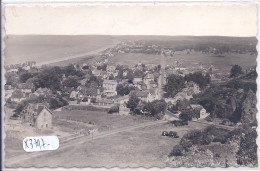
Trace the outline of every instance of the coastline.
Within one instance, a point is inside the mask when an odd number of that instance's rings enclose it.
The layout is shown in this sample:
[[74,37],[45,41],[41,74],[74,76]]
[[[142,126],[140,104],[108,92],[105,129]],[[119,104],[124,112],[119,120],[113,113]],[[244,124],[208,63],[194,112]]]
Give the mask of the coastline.
[[108,46],[95,50],[87,52],[82,54],[74,55],[66,57],[55,59],[47,61],[41,62],[37,62],[36,65],[38,67],[42,65],[45,65],[52,64],[65,61],[77,58],[80,58],[86,56],[86,57],[90,55],[95,55],[107,49],[108,48],[114,47],[111,45],[109,46]]

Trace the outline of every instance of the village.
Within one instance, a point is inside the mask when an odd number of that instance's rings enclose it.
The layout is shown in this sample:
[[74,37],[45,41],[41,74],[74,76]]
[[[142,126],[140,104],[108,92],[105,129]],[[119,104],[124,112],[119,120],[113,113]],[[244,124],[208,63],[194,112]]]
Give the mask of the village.
[[[140,42],[125,41],[112,48],[109,48],[101,52],[89,61],[71,63],[65,66],[47,65],[38,66],[34,61],[5,66],[6,83],[5,87],[5,118],[7,135],[7,140],[14,142],[27,136],[48,135],[58,136],[61,144],[73,143],[75,140],[84,142],[95,141],[99,142],[99,137],[108,137],[117,133],[132,132],[126,143],[133,142],[132,137],[136,136],[132,130],[138,130],[142,129],[156,141],[160,139],[161,147],[167,142],[167,146],[176,146],[187,132],[195,128],[202,130],[209,126],[216,126],[221,129],[232,130],[241,125],[241,121],[233,121],[229,114],[235,111],[225,106],[212,107],[210,98],[204,99],[208,92],[216,86],[224,85],[234,79],[224,70],[220,70],[211,63],[205,63],[198,62],[191,64],[178,57],[198,53],[191,49],[178,51],[156,45],[147,45]],[[157,58],[157,62],[145,62],[140,59],[124,64],[115,61],[123,54],[137,56],[141,54],[152,55]],[[251,74],[255,72],[255,67],[243,67],[243,74]],[[224,98],[229,98],[227,102],[232,106],[235,102],[229,102],[233,95],[223,89]],[[140,142],[146,141],[142,137],[147,137],[140,131]],[[160,138],[164,136],[174,137],[175,141],[165,138]],[[21,149],[16,149],[15,154],[22,155]],[[217,49],[211,49],[209,53],[214,55]],[[161,156],[165,156],[168,152],[166,148]],[[239,69],[242,74],[242,67],[235,65]],[[224,103],[224,99],[218,99]],[[151,155],[157,155],[156,151]],[[6,155],[12,155],[8,151]],[[240,93],[244,91],[239,89]],[[120,139],[125,137],[121,135]]]
[[[158,87],[160,76],[160,71],[161,65],[146,65],[140,62],[134,65],[130,66],[127,65],[121,66],[117,64],[109,64],[109,57],[113,53],[105,51],[106,53],[102,54],[95,64],[91,65],[84,63],[82,65],[76,64],[71,64],[74,70],[84,73],[84,76],[79,80],[74,80],[71,76],[67,77],[63,73],[62,78],[63,83],[71,79],[70,81],[77,81],[71,85],[65,86],[56,94],[68,96],[68,105],[80,106],[89,105],[97,108],[101,108],[106,111],[114,106],[118,106],[118,111],[114,111],[120,115],[127,115],[132,111],[126,106],[130,96],[134,94],[143,102],[150,102],[162,99],[163,95],[160,95],[160,91]],[[14,86],[6,84],[5,87],[5,99],[8,104],[16,105],[29,98],[37,98],[41,96],[48,98],[55,97],[51,89],[47,88],[36,88],[34,84],[26,82],[24,83],[18,83]],[[39,129],[51,129],[51,119],[36,119],[39,117],[43,117],[48,113],[51,117],[51,113],[48,102],[43,104],[30,104],[24,108],[19,117],[24,121],[28,122]],[[185,88],[178,92],[174,98],[165,98],[165,101],[169,104],[174,104],[184,99],[190,100],[194,94],[200,93],[199,85],[192,81],[185,83]],[[16,76],[13,77],[19,80],[18,71],[19,69],[29,73],[40,72],[41,68],[36,68],[36,62],[27,62],[27,63],[6,67],[6,72]],[[188,69],[183,66],[181,66],[179,61],[174,61],[173,65],[168,65],[165,73],[162,77],[166,80],[167,76],[171,74],[184,75],[189,74]],[[201,108],[201,116],[198,118],[204,118],[208,115],[203,107],[195,103],[196,108]],[[40,115],[43,109],[46,109],[43,116]],[[207,70],[212,71],[212,67]],[[76,88],[75,85],[79,85]],[[123,53],[119,51],[118,53]]]

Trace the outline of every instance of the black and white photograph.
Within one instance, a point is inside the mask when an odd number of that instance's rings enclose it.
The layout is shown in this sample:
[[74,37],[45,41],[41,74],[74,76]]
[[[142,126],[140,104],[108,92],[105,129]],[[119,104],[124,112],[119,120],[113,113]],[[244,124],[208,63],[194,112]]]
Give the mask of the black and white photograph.
[[4,55],[2,59],[4,108],[2,109],[3,121],[4,168],[38,168],[42,167],[53,168],[110,168],[117,167],[122,168],[155,167],[164,168],[195,167],[200,168],[207,167],[216,168],[243,167],[258,168],[257,143],[257,66],[257,5],[251,3],[238,4],[210,3],[182,4],[151,4],[128,4],[32,5],[9,4],[4,6]]

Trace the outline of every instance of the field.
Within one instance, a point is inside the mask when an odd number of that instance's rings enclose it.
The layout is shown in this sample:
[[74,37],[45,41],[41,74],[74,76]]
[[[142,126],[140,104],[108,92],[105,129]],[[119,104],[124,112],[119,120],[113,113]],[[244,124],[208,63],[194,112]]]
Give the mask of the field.
[[75,166],[80,167],[112,167],[116,166],[121,167],[141,167],[139,166],[148,167],[166,167],[167,165],[165,161],[173,146],[177,144],[180,140],[180,138],[170,138],[161,136],[162,131],[177,131],[181,138],[188,130],[195,129],[200,129],[206,126],[195,123],[190,123],[190,125],[183,127],[174,127],[167,123],[158,125],[150,126],[143,128],[123,132],[95,139],[95,134],[93,140],[87,140],[83,143],[78,143],[72,148],[65,150],[58,150],[54,153],[48,153],[48,154],[36,157],[18,164],[16,164],[25,167],[31,166],[40,167],[46,166],[53,167],[63,166],[64,167],[71,167]]
[[156,64],[156,65],[160,64],[160,55],[149,54],[135,53],[127,53],[123,54],[116,54],[115,56],[111,57],[109,57],[109,59],[111,62],[112,63],[117,63],[123,65],[134,65],[138,63],[139,61],[145,64]]
[[255,66],[256,64],[256,56],[254,55],[250,55],[249,53],[243,54],[231,53],[227,54],[223,54],[224,57],[217,57],[211,54],[207,54],[199,52],[194,52],[190,54],[176,54],[175,53],[173,57],[167,57],[166,60],[166,64],[172,64],[176,60],[180,60],[180,61],[184,66],[188,68],[194,66],[194,64],[199,64],[208,66],[212,64],[216,68],[220,70],[229,71],[230,71],[232,65],[239,65],[243,67]]
[[[10,166],[14,167],[18,166],[27,167],[31,165],[38,167],[48,166],[51,167],[55,167],[59,166],[70,167],[76,166],[81,167],[91,166],[92,167],[103,167],[101,166],[112,167],[114,166],[125,167],[129,166],[134,167],[142,166],[147,167],[155,166],[162,167],[168,166],[165,161],[173,146],[177,144],[182,136],[189,130],[194,129],[201,129],[208,125],[191,122],[188,126],[180,127],[175,127],[165,121],[157,121],[139,116],[124,116],[107,114],[106,112],[88,111],[73,110],[73,111],[66,110],[64,111],[54,111],[54,120],[53,122],[55,129],[62,129],[62,131],[70,133],[75,133],[83,128],[88,129],[98,128],[98,133],[78,138],[74,138],[70,143],[74,145],[69,148],[65,148],[67,143],[61,143],[58,151],[38,154],[40,156],[34,157],[30,157],[32,154],[25,153],[19,145],[21,140],[9,135],[16,135],[12,132],[7,132],[7,138],[5,139],[7,159],[16,161],[13,157],[18,158],[16,163]],[[161,136],[162,131],[175,131],[179,133],[180,138],[171,138]],[[19,159],[23,159],[28,158],[27,160],[19,161]]]
[[[216,57],[210,54],[207,54],[199,52],[194,52],[190,54],[183,53],[181,54],[174,54],[173,57],[168,56],[165,58],[166,62],[165,61],[166,65],[171,65],[175,62],[173,61],[179,60],[181,64],[182,65],[187,68],[193,67],[197,67],[197,69],[199,65],[203,65],[208,67],[212,64],[215,68],[224,72],[229,72],[233,64],[234,65],[239,65],[243,67],[255,66],[256,64],[256,56],[254,55],[250,55],[249,53],[245,54],[240,54],[234,53],[224,54],[224,57]],[[154,64],[159,65],[160,63],[160,55],[149,54],[133,53],[126,53],[124,54],[118,54],[113,57],[110,57],[111,63],[118,63],[123,65],[127,64],[130,65],[134,65],[138,63],[139,61],[145,64]]]
[[[54,124],[60,121],[61,120],[67,120],[64,124],[69,121],[75,121],[80,124],[81,123],[85,124],[86,127],[91,127],[98,128],[99,131],[103,131],[110,130],[123,127],[135,125],[146,122],[151,121],[151,118],[145,118],[140,116],[124,115],[117,115],[109,114],[106,112],[96,111],[76,110],[71,110],[73,111],[68,110],[65,110],[61,111],[54,111],[54,117],[55,115]],[[71,123],[70,123],[66,126],[68,129],[68,126],[73,124]],[[73,129],[75,132],[74,128]]]

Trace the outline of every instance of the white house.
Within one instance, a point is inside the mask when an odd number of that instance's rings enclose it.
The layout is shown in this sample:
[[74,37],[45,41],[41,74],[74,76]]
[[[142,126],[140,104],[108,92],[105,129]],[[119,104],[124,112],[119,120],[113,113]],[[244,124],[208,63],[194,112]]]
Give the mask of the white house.
[[194,112],[197,116],[198,119],[203,119],[210,115],[210,113],[207,113],[205,107],[204,109],[201,105],[197,104],[191,104],[191,106]]
[[30,125],[36,128],[41,129],[51,129],[52,127],[52,121],[53,115],[52,113],[45,105],[37,103],[38,104],[31,104],[29,103],[22,112],[21,115],[21,119],[23,123],[30,123]]
[[104,88],[103,94],[109,97],[116,96],[117,94],[116,88],[119,83],[118,84],[117,80],[104,80],[103,83],[103,90]]

